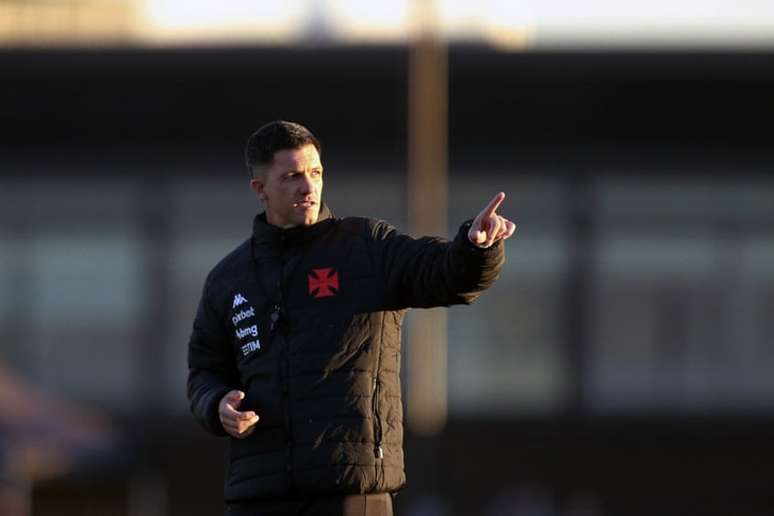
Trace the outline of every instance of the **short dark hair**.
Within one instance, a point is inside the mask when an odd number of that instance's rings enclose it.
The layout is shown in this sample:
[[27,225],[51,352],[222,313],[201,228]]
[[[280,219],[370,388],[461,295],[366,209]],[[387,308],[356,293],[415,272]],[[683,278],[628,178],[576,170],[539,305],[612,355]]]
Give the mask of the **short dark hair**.
[[307,128],[300,124],[288,121],[278,120],[264,125],[257,130],[249,137],[245,149],[245,161],[250,177],[254,177],[256,167],[269,164],[273,161],[274,155],[277,151],[300,148],[311,143],[321,154],[321,146],[319,141]]

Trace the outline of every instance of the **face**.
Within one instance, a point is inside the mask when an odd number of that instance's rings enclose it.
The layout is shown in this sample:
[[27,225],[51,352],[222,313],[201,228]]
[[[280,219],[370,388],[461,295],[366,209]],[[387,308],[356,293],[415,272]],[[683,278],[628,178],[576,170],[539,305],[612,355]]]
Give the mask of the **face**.
[[311,143],[300,148],[277,151],[272,163],[256,174],[250,185],[258,197],[264,204],[267,220],[270,224],[284,228],[313,224],[318,220],[323,184],[323,169],[317,149]]

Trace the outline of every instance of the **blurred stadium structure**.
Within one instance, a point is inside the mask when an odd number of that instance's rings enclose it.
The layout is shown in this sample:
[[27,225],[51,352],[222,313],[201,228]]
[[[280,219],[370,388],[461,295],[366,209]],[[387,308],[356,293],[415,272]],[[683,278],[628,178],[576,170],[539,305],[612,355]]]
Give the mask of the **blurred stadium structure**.
[[364,43],[401,44],[423,30],[420,13],[430,7],[439,34],[452,41],[485,42],[502,48],[521,49],[527,46],[535,48],[624,47],[719,47],[730,48],[770,46],[774,37],[774,5],[758,0],[739,0],[732,2],[717,0],[661,0],[618,2],[614,0],[592,0],[588,2],[574,2],[570,0],[547,0],[542,2],[487,0],[468,2],[457,0],[390,0],[386,2],[364,2],[360,0],[287,0],[283,2],[261,2],[254,0],[232,0],[215,4],[206,0],[4,0],[0,5],[0,44],[35,47],[57,45],[99,46],[107,44],[142,46],[225,43],[302,44],[308,43],[359,44]]
[[[437,2],[451,46],[441,51],[448,69],[448,235],[497,190],[509,192],[504,211],[520,224],[503,277],[475,306],[448,310],[448,424],[434,438],[412,436],[408,442],[409,486],[398,498],[400,515],[749,515],[771,513],[770,488],[774,465],[774,163],[769,127],[774,116],[774,14],[761,4],[716,5],[688,27],[689,7],[615,8],[602,1],[566,35],[557,29],[575,12],[567,1],[528,5],[489,23],[498,10]],[[172,2],[0,1],[0,340],[0,514],[219,514],[222,442],[202,434],[188,414],[184,392],[186,341],[204,276],[217,259],[246,237],[256,207],[246,187],[241,155],[245,137],[259,124],[278,117],[302,121],[323,139],[327,201],[338,215],[380,216],[408,229],[410,4],[374,14],[356,2],[296,2],[274,13],[282,23],[259,25],[259,16],[228,23],[230,13],[270,13],[270,3],[235,2],[223,9],[188,1],[189,26]],[[648,39],[648,23],[662,28]],[[638,8],[646,22],[634,28]]]

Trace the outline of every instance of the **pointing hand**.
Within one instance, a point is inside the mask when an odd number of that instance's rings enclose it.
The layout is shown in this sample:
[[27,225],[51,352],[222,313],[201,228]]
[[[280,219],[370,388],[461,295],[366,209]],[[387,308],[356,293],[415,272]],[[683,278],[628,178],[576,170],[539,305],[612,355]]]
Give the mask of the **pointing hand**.
[[496,214],[496,210],[505,198],[505,193],[499,192],[478,215],[473,222],[469,230],[468,235],[469,240],[475,245],[483,248],[487,248],[500,240],[504,240],[508,238],[514,233],[516,226],[513,222],[501,216]]

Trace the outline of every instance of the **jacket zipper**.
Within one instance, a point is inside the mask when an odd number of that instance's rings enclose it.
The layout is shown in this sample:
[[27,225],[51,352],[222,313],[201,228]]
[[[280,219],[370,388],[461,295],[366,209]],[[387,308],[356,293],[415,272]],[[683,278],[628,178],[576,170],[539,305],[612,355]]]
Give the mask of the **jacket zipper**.
[[[289,341],[286,326],[287,322],[283,297],[283,284],[282,280],[284,275],[285,260],[283,259],[277,286],[278,296],[277,304],[279,308],[278,330],[282,337],[281,348],[281,367],[280,376],[282,384],[282,391],[284,400],[283,405],[283,419],[286,441],[286,470],[289,476],[291,490],[295,489],[295,484],[293,466],[293,446],[294,446],[291,415],[290,368],[288,352]],[[285,243],[283,238],[283,252]]]
[[[375,480],[375,487],[378,488],[380,477],[380,470],[383,470],[383,463],[384,453],[381,442],[382,436],[382,427],[379,415],[379,402],[380,388],[379,375],[381,359],[381,347],[382,343],[380,339],[378,344],[379,348],[377,356],[376,367],[374,373],[372,389],[372,404],[374,432]],[[382,325],[385,323],[382,320]]]
[[379,459],[383,459],[383,450],[381,444],[382,431],[381,424],[379,417],[379,399],[380,385],[377,377],[373,377],[372,396],[372,400],[374,423],[374,450],[375,458]]

